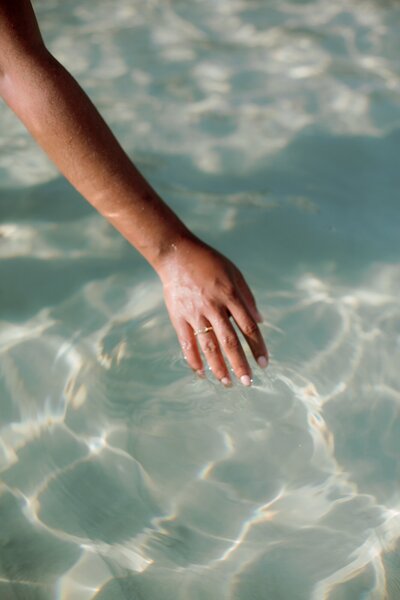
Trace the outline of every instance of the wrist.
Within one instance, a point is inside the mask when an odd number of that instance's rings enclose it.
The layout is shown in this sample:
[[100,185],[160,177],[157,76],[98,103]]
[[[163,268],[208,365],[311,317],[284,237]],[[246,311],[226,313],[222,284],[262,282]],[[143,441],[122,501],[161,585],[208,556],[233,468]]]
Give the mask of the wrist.
[[163,284],[170,280],[171,274],[174,271],[177,264],[183,261],[190,261],[190,258],[196,248],[204,245],[193,233],[188,230],[186,230],[172,237],[165,243],[163,243],[158,253],[157,259],[151,263],[161,280]]

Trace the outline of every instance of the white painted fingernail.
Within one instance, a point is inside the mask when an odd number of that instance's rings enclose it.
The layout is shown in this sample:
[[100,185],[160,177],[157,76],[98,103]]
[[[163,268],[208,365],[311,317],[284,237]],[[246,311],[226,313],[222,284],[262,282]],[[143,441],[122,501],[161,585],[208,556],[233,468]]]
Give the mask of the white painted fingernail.
[[225,386],[230,386],[231,384],[231,382],[229,378],[228,377],[224,377],[221,379],[221,383]]
[[266,368],[268,364],[268,360],[267,360],[266,356],[259,356],[257,360],[258,365],[262,368]]
[[240,377],[240,380],[243,385],[249,387],[247,386],[251,386],[251,380],[249,376],[248,375],[244,375]]

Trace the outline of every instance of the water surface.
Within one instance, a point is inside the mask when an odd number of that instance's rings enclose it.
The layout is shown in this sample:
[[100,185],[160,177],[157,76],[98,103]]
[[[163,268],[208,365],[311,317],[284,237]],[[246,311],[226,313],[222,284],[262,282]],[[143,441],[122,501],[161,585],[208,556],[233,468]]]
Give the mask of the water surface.
[[254,371],[254,387],[225,390],[214,380],[196,381],[185,366],[163,304],[160,283],[138,254],[60,177],[7,108],[0,106],[0,310],[0,518],[0,595],[3,600],[189,600],[396,600],[400,594],[399,395],[400,322],[399,171],[400,119],[399,6],[394,2],[217,0],[166,1],[40,0],[34,3],[47,45],[87,90],[139,168],[193,230],[236,262],[247,276],[266,319],[263,328],[273,358],[267,372]]

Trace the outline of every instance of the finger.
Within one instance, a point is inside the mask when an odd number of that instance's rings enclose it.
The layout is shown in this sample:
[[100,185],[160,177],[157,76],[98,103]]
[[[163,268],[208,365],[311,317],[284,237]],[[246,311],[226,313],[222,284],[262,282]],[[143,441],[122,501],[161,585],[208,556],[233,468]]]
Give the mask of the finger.
[[248,308],[250,313],[256,322],[261,323],[263,322],[263,318],[258,309],[256,303],[254,296],[243,276],[242,276],[240,272],[238,283],[239,289],[243,299]]
[[206,332],[201,332],[206,328],[211,326],[209,322],[205,322],[193,329],[198,332],[196,337],[198,343],[211,370],[215,377],[225,385],[229,385],[231,382],[228,370],[216,336],[213,330],[210,330]]
[[225,355],[229,361],[236,376],[244,386],[251,386],[251,370],[237,334],[232,324],[229,319],[227,314],[223,315],[218,315],[212,322],[216,336]]
[[268,364],[268,352],[264,340],[257,323],[246,308],[242,303],[236,303],[233,305],[229,306],[230,313],[244,336],[250,348],[253,355],[260,367],[266,368]]
[[192,327],[185,321],[174,325],[182,351],[185,359],[191,368],[199,374],[204,376],[204,368]]

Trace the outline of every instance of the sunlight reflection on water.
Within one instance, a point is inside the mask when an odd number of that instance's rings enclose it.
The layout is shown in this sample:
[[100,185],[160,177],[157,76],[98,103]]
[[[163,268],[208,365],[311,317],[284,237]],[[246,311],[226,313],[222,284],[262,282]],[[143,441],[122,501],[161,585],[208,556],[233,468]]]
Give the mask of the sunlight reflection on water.
[[242,265],[267,319],[263,327],[273,356],[267,373],[254,372],[254,388],[225,390],[213,381],[197,381],[186,369],[162,304],[160,285],[124,241],[55,176],[55,172],[5,107],[1,107],[0,166],[0,253],[2,274],[0,340],[0,515],[0,596],[6,598],[116,600],[137,597],[155,600],[197,599],[396,600],[399,587],[399,372],[400,338],[397,157],[399,112],[398,9],[396,4],[307,2],[213,2],[112,2],[41,0],[35,3],[48,45],[84,85],[140,167],[191,226]]

